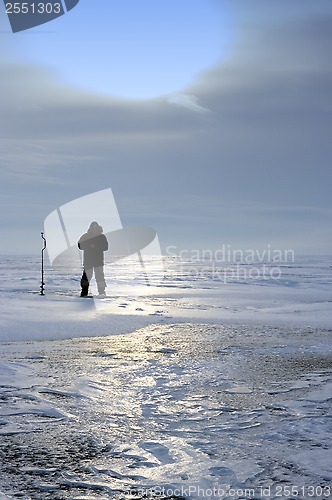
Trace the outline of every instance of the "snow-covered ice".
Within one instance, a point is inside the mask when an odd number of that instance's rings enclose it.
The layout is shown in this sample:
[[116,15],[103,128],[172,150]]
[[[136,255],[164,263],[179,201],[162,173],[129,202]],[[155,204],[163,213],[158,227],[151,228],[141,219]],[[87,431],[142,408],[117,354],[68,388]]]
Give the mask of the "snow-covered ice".
[[79,280],[76,270],[46,269],[46,296],[39,296],[39,261],[36,257],[13,258],[1,259],[1,280],[0,439],[0,498],[52,499],[235,498],[277,498],[293,485],[293,498],[329,498],[332,475],[331,459],[332,315],[332,269],[330,259],[306,258],[285,266],[279,280],[269,279],[229,277],[226,283],[204,262],[194,269],[191,262],[166,261],[166,277],[160,287],[146,287],[138,281],[132,280],[120,263],[109,269],[108,299],[81,299],[77,297]]

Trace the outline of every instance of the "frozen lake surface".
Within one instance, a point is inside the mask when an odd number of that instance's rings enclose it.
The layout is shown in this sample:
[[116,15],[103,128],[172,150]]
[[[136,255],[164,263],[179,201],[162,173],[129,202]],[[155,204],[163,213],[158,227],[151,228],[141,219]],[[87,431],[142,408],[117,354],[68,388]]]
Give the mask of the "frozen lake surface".
[[[133,331],[140,327],[157,322],[199,322],[221,324],[242,324],[331,328],[332,322],[332,258],[300,258],[294,262],[267,262],[237,263],[181,260],[169,257],[165,259],[165,279],[156,286],[146,286],[144,278],[137,273],[134,263],[127,259],[105,266],[108,299],[79,299],[81,269],[76,269],[70,266],[52,268],[46,265],[45,278],[45,296],[39,296],[40,272],[40,259],[36,257],[0,258],[0,340],[35,340],[115,334]],[[91,294],[96,294],[95,282],[91,282]]]
[[46,297],[38,296],[38,258],[13,259],[1,260],[1,279],[0,438],[0,498],[52,499],[235,498],[331,498],[332,464],[331,444],[332,426],[332,348],[332,273],[329,259],[308,259],[285,266],[279,280],[233,276],[224,281],[209,264],[167,261],[165,281],[158,287],[145,287],[125,274],[126,268],[118,269],[121,281],[110,274],[108,285],[109,299],[79,299],[77,275],[54,269],[47,270]]

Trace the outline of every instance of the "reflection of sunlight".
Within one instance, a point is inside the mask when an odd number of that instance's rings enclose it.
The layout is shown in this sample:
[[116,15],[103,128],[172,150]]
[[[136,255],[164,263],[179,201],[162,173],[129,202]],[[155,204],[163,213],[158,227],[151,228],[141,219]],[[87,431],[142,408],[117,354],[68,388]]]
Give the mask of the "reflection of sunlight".
[[[51,342],[4,343],[0,368],[4,383],[1,410],[1,431],[10,452],[11,443],[15,444],[5,476],[10,488],[31,494],[36,475],[46,476],[45,491],[66,491],[68,498],[77,498],[78,489],[89,493],[89,498],[150,498],[180,498],[176,492],[186,491],[196,485],[200,494],[189,495],[192,499],[211,498],[210,492],[222,481],[258,491],[263,481],[269,484],[272,464],[275,477],[280,485],[289,472],[289,463],[298,471],[306,470],[305,479],[312,483],[331,474],[329,463],[331,378],[328,373],[330,365],[330,349],[326,349],[329,332],[316,330],[313,346],[312,328],[290,332],[290,328],[212,325],[176,324],[172,325],[152,325],[125,335]],[[266,436],[273,438],[273,451],[266,448]],[[39,499],[41,488],[39,480],[34,491]],[[162,487],[167,488],[168,496],[159,494]],[[40,468],[42,463],[50,463],[48,469]],[[294,435],[294,414],[298,421]],[[308,449],[309,437],[313,450]]]
[[106,263],[105,268],[105,275],[107,280],[116,286],[121,285],[136,287],[135,286],[145,285],[144,288],[148,285],[152,286],[160,284],[164,276],[163,257],[160,255],[152,255],[146,254],[145,249],[143,250],[144,261],[140,261],[137,254],[123,258],[113,263]]
[[136,378],[132,383],[134,388],[135,387],[154,387],[156,384],[155,380],[153,377],[149,376],[144,376],[146,377],[140,377]]

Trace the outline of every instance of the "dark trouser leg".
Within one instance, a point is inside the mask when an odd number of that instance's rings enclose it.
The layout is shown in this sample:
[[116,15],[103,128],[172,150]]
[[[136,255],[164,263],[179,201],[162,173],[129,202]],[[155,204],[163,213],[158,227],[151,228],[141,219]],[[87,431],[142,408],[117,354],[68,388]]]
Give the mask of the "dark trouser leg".
[[82,290],[81,292],[81,296],[87,296],[88,294],[89,284],[91,280],[92,276],[92,270],[90,269],[86,269],[88,270],[84,270],[83,273],[81,280],[81,286]]
[[106,284],[104,274],[104,270],[103,266],[99,266],[94,268],[95,274],[95,278],[97,283],[98,293],[101,295],[105,294],[105,289],[107,285]]

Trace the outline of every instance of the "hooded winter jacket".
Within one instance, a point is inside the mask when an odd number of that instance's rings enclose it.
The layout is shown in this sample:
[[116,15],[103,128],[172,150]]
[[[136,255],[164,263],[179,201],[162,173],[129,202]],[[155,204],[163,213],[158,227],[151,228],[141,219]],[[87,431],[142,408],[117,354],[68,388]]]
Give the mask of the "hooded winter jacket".
[[78,242],[78,248],[84,251],[83,258],[83,264],[85,269],[90,269],[95,267],[99,267],[104,265],[104,252],[108,250],[108,241],[106,237],[103,233],[102,227],[96,222],[92,222],[87,232],[81,236]]

